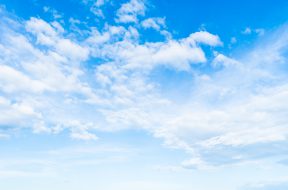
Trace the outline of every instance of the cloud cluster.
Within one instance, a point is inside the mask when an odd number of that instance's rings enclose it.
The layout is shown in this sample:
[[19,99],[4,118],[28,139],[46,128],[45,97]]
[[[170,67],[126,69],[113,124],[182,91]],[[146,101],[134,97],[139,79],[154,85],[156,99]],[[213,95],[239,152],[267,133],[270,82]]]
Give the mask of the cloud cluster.
[[[165,19],[156,17],[144,18],[147,7],[144,1],[132,0],[120,6],[115,16],[116,25],[106,23],[103,28],[89,27],[82,29],[87,35],[85,39],[77,40],[77,34],[55,21],[50,22],[33,17],[28,20],[17,19],[1,9],[0,34],[0,138],[27,127],[37,133],[45,132],[55,134],[68,130],[72,138],[88,140],[97,140],[97,131],[114,131],[139,128],[146,130],[154,136],[163,140],[167,146],[184,150],[193,158],[182,163],[184,168],[192,168],[243,161],[257,157],[259,146],[264,150],[275,146],[282,150],[287,140],[288,91],[287,78],[285,74],[286,64],[287,39],[286,26],[279,30],[264,44],[255,47],[237,59],[228,57],[215,51],[214,48],[223,45],[219,37],[206,31],[195,32],[184,38],[175,39],[166,29]],[[141,42],[141,32],[149,27],[162,34],[170,34],[163,41],[153,42]],[[175,82],[168,90],[162,87],[178,78],[183,73],[189,75],[189,79],[181,83]],[[177,97],[171,99],[169,95],[182,89],[181,94],[186,94],[185,99]],[[96,1],[94,6],[99,8],[107,1]],[[275,149],[264,156],[279,154]],[[179,88],[183,83],[188,84],[186,89]],[[174,73],[175,78],[169,79],[170,72]],[[238,149],[246,149],[245,154]],[[208,60],[207,53],[212,55]]]

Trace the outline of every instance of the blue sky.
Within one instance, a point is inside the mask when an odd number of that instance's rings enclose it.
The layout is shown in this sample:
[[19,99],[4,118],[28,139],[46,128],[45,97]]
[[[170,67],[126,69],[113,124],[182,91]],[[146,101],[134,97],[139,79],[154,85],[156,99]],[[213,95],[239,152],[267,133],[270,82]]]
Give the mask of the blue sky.
[[244,1],[152,0],[49,0],[0,0],[0,188],[14,190],[62,189],[109,190],[154,190],[282,190],[287,189],[288,179],[288,132],[287,127],[288,119],[288,55],[288,2],[283,0],[265,1]]

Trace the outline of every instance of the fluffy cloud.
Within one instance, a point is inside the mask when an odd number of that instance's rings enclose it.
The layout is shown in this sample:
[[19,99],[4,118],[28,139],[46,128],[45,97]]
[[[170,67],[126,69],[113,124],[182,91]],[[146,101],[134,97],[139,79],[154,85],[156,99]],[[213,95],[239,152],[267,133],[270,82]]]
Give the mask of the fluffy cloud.
[[145,14],[146,7],[144,1],[142,0],[131,0],[130,2],[122,4],[122,5],[118,11],[117,10],[117,15],[116,22],[123,23],[134,23],[138,22],[138,16],[144,16]]

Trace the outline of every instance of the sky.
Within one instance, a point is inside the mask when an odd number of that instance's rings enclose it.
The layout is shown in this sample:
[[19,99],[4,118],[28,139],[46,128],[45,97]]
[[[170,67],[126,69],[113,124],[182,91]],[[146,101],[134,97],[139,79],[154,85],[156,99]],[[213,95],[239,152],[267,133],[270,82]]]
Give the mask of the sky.
[[231,1],[192,0],[23,0],[0,0],[0,189],[19,190],[136,190],[287,190],[288,184],[288,2],[284,0],[264,1],[235,0]]

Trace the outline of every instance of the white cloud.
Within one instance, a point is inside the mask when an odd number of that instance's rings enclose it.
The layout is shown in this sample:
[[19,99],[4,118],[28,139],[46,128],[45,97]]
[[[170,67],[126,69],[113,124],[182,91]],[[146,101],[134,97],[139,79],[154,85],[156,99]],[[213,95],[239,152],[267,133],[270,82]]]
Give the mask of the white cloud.
[[[190,64],[197,63],[202,63],[206,61],[206,58],[204,53],[199,44],[206,44],[212,46],[216,46],[222,44],[218,36],[213,35],[207,32],[203,32],[191,34],[189,37],[177,40],[169,40],[165,42],[146,43],[142,45],[137,44],[137,41],[133,40],[132,41],[129,39],[138,39],[138,33],[133,34],[131,35],[131,31],[128,30],[124,35],[127,40],[121,41],[116,43],[111,46],[111,44],[108,44],[102,48],[102,55],[106,53],[105,57],[106,56],[113,59],[117,58],[123,60],[125,63],[124,68],[132,70],[133,69],[146,69],[150,70],[154,68],[162,65],[178,69],[179,70],[190,70]],[[99,35],[100,38],[94,38],[90,40],[103,39]],[[109,38],[104,41],[106,42]],[[132,36],[137,36],[132,38]]]
[[71,40],[66,39],[62,39],[60,40],[59,40],[55,47],[55,50],[62,55],[68,58],[69,59],[79,61],[85,61],[88,57],[89,52],[88,49],[84,48],[77,44],[72,42]]
[[216,55],[213,61],[212,62],[212,66],[216,68],[219,67],[223,66],[226,67],[230,66],[231,65],[235,65],[240,64],[239,62],[230,58],[225,56],[225,55],[217,53],[215,53]]
[[9,127],[7,129],[4,127],[3,132],[7,131],[6,132],[3,137],[10,135],[11,129],[18,128],[23,128],[33,124],[34,121],[38,119],[38,120],[42,118],[42,117],[41,113],[37,113],[35,109],[31,106],[25,102],[19,102],[15,103],[8,99],[3,97],[0,97],[0,109],[1,113],[0,120],[0,126],[5,126]]
[[4,65],[0,65],[0,86],[2,90],[3,91],[8,93],[25,91],[37,93],[42,92],[47,89],[49,89],[48,86],[47,86],[39,81],[30,79],[28,76],[26,76],[22,73],[8,66]]
[[[68,38],[64,38],[62,27],[54,22],[50,24],[40,19],[32,18],[24,24],[14,21],[21,26],[22,33],[1,22],[2,29],[9,31],[1,34],[4,38],[1,37],[0,47],[4,50],[0,54],[0,76],[1,80],[0,85],[0,92],[6,100],[6,104],[1,104],[0,108],[2,113],[0,118],[1,126],[10,126],[11,130],[8,130],[9,135],[14,129],[30,128],[36,133],[42,132],[55,133],[61,132],[65,128],[72,130],[72,125],[63,127],[59,127],[68,120],[67,113],[63,114],[59,113],[68,105],[66,99],[73,94],[83,97],[81,101],[92,103],[100,102],[95,92],[88,86],[86,82],[81,81],[79,77],[83,76],[83,72],[80,68],[79,63],[86,60],[89,55],[89,51],[77,43]],[[85,128],[78,132],[87,136],[89,128]],[[57,109],[53,105],[59,105],[58,113],[53,111]],[[73,131],[73,135],[77,135],[77,131]],[[44,45],[45,49],[43,46],[38,47],[39,44]],[[90,138],[95,138],[91,133]],[[32,39],[36,36],[36,42]]]
[[164,45],[155,53],[153,57],[153,61],[157,64],[162,64],[166,65],[171,66],[180,70],[189,70],[190,66],[190,63],[198,63],[205,62],[206,60],[204,53],[201,48],[191,46],[184,43],[179,43],[174,41],[170,41],[169,43]]
[[180,70],[190,70],[190,63],[198,63],[205,62],[206,60],[204,53],[201,48],[191,46],[187,44],[177,41],[172,40],[167,43],[163,43],[149,44],[142,46],[135,46],[128,49],[123,49],[120,53],[121,58],[129,61],[125,68],[132,69],[142,69],[140,68],[148,69],[152,69],[160,65],[164,65]]
[[44,21],[44,20],[32,17],[26,24],[26,27],[27,31],[28,31],[38,36],[38,35],[43,34],[43,35],[51,38],[56,37],[57,33],[53,27],[51,25]]
[[51,47],[55,49],[55,51],[61,55],[66,57],[74,61],[84,61],[88,58],[89,50],[84,47],[82,47],[76,43],[73,42],[69,39],[61,38],[60,33],[62,33],[63,29],[61,25],[57,22],[53,22],[52,25],[40,19],[34,18],[32,17],[26,24],[26,29],[37,37],[37,43]]
[[196,32],[191,34],[187,40],[188,42],[193,43],[199,43],[206,44],[212,46],[221,46],[222,44],[221,40],[220,39],[217,35],[214,35],[208,32],[204,31],[199,31],[201,32]]
[[100,17],[104,18],[104,14],[102,10],[102,7],[108,2],[110,1],[108,0],[96,0],[91,6],[90,11],[97,16]]
[[146,8],[145,3],[143,0],[130,0],[130,1],[121,5],[120,9],[118,9],[116,14],[117,14],[116,22],[123,23],[137,23],[138,21],[138,16],[144,16]]
[[166,26],[165,21],[165,19],[163,18],[158,17],[154,18],[150,18],[146,19],[141,22],[142,27],[146,29],[148,28],[152,28],[158,31],[162,28]]

